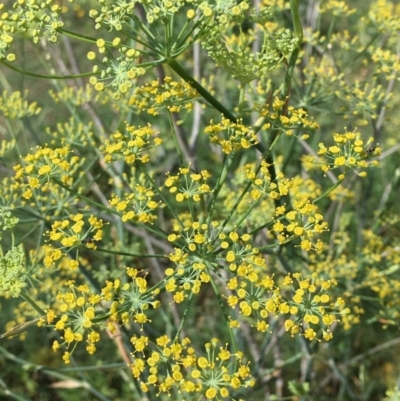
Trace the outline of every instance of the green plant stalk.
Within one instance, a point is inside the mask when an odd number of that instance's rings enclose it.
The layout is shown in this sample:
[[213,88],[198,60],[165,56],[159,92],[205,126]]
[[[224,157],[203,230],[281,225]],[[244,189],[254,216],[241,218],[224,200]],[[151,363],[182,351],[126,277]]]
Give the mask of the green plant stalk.
[[183,161],[184,159],[182,151],[180,146],[179,145],[176,132],[174,126],[172,118],[171,112],[168,111],[168,116],[170,124],[172,135],[175,147],[179,158],[179,162],[182,167],[183,165]]
[[96,251],[109,254],[113,254],[121,256],[126,256],[142,258],[161,258],[165,259],[167,257],[163,254],[137,254],[128,252],[116,251],[106,249],[102,248],[97,248],[93,250]]
[[36,302],[32,300],[29,296],[25,291],[21,291],[20,296],[33,307],[41,316],[45,316],[46,314],[46,312],[36,304]]
[[300,17],[299,8],[299,4],[300,0],[290,0],[290,6],[293,23],[295,34],[299,41],[299,46],[300,46],[303,39],[303,31]]
[[220,173],[216,184],[211,196],[209,203],[207,214],[207,225],[209,225],[211,221],[212,217],[212,212],[213,212],[217,197],[225,182],[225,179],[228,173],[233,160],[232,157],[228,156],[229,155],[224,155],[223,163],[222,168]]
[[241,217],[243,218],[239,219],[235,225],[235,227],[240,227],[240,226],[244,220],[248,217],[254,208],[259,204],[260,200],[259,198],[258,200],[254,202],[251,206],[247,208],[245,214]]
[[[63,34],[69,37],[76,39],[80,41],[86,42],[94,44],[97,42],[97,38],[95,38],[74,32],[68,30],[64,28],[57,28],[56,31],[61,34]],[[114,46],[111,41],[106,41],[107,46],[111,46],[114,47]]]
[[[181,49],[185,50],[188,47],[184,45],[188,39],[192,36],[192,34],[195,30],[200,24],[203,17],[200,18],[200,19],[196,21],[193,25],[183,37],[181,37],[189,24],[189,22],[186,22],[184,26],[178,36],[175,43],[177,44],[176,49],[179,53],[183,52],[178,50]],[[196,39],[204,33],[205,29],[203,28],[204,29],[200,29],[200,33],[199,31],[192,40],[188,43],[189,45],[193,43]]]
[[338,180],[333,186],[328,189],[321,195],[312,202],[313,204],[316,203],[327,196],[332,192],[342,183],[343,179],[342,180]]
[[190,309],[191,304],[193,297],[193,292],[191,292],[189,296],[188,303],[185,309],[184,313],[182,317],[181,322],[175,336],[173,342],[172,340],[172,344],[173,344],[178,340],[184,326],[184,324],[186,321],[187,316]]
[[137,16],[133,16],[131,15],[130,17],[132,20],[137,22],[140,26],[140,27],[147,36],[155,43],[157,43],[157,39],[151,31]]
[[303,31],[301,22],[300,18],[299,7],[299,0],[290,0],[290,6],[293,24],[295,35],[298,40],[298,46],[292,53],[288,65],[285,77],[284,85],[283,90],[283,96],[289,97],[290,95],[291,83],[296,62],[302,42],[303,38]]
[[[233,349],[233,354],[236,354],[238,350],[234,334],[232,328],[230,327],[229,318],[226,308],[221,295],[218,288],[215,283],[211,273],[212,267],[209,263],[210,262],[206,261],[206,267],[208,274],[210,278],[210,282],[212,286],[223,314],[226,326],[228,330],[229,336],[231,340],[231,345]],[[237,360],[235,360],[235,367],[234,371],[236,371],[237,364]]]
[[86,202],[90,205],[107,212],[118,216],[121,217],[120,213],[104,205],[93,200],[86,196],[81,194],[73,189],[72,189],[63,183],[58,179],[51,176],[51,180],[58,185],[80,199],[85,201]]
[[236,123],[237,120],[235,116],[229,111],[219,102],[199,83],[189,74],[183,69],[177,61],[173,59],[168,59],[167,63],[181,78],[191,86],[208,102],[217,110],[224,115],[224,117],[231,121]]
[[[57,179],[53,177],[50,179],[60,186],[80,199],[84,200],[89,204],[114,215],[121,217],[121,213],[120,213],[97,202],[96,202],[89,198],[73,190],[67,186]],[[141,227],[164,239],[168,237],[167,233],[160,228],[156,226],[154,226],[157,230],[153,228],[153,226],[149,225],[139,224],[141,223],[134,223],[139,227]]]
[[239,116],[242,116],[243,114],[244,103],[245,97],[246,84],[245,83],[241,83],[240,87],[239,100]]
[[[178,215],[175,211],[173,207],[170,205],[168,201],[162,193],[154,181],[150,176],[146,170],[141,164],[140,167],[141,171],[145,174],[148,180],[150,181],[162,200],[170,211],[181,227],[182,228],[184,228],[184,226]],[[165,236],[168,237],[168,236],[169,235]]]
[[275,220],[273,219],[266,223],[258,227],[250,232],[249,231],[249,235],[253,235],[255,234],[261,230],[267,227],[274,222],[277,221],[281,220],[283,217],[282,215],[280,218]]
[[[247,193],[252,183],[253,182],[249,181],[239,197],[230,211],[228,215],[222,224],[219,231],[217,236],[215,237],[217,238],[231,218],[234,213],[242,200]],[[261,163],[260,163],[256,171],[256,175],[257,175],[261,168]]]
[[91,76],[98,75],[101,73],[99,72],[95,72],[97,73],[91,72],[74,75],[67,75],[63,76],[53,75],[47,76],[49,75],[43,75],[34,73],[19,69],[19,68],[13,66],[7,62],[3,60],[0,60],[0,64],[4,65],[8,68],[21,74],[37,78],[50,79],[61,79],[59,80],[68,79],[73,79]]
[[135,42],[140,44],[149,49],[153,51],[148,51],[140,50],[140,54],[159,55],[160,51],[160,50],[156,41],[152,40],[154,43],[153,45],[149,45],[149,43],[145,41],[145,37],[144,39],[138,32],[135,32],[135,34],[126,32],[127,31],[122,31],[124,34]]

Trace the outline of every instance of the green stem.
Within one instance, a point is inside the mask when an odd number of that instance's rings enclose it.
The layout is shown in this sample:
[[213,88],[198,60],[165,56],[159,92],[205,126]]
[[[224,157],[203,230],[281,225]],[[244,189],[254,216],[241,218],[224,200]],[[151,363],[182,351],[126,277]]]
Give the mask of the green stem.
[[217,197],[222,187],[225,182],[225,179],[229,171],[229,167],[231,166],[232,162],[232,158],[226,155],[224,155],[223,164],[221,172],[219,176],[216,184],[211,196],[211,199],[208,207],[207,218],[207,225],[209,225],[212,218],[212,213],[214,209]]
[[[176,49],[176,50],[181,49],[188,39],[192,37],[192,33],[196,30],[198,26],[201,22],[202,16],[200,19],[196,21],[186,34],[182,37],[183,34],[188,24],[187,22],[184,27],[179,34],[175,43],[177,44]],[[200,30],[190,42],[191,43],[193,43],[194,39],[196,39],[203,33],[200,31],[205,31],[200,29]],[[181,52],[180,50],[179,55]]]
[[301,22],[300,18],[299,7],[299,0],[290,0],[290,4],[291,12],[295,34],[299,41],[299,48],[301,44],[301,43],[303,39],[303,31]]
[[312,202],[313,204],[316,203],[327,196],[332,192],[342,183],[343,179],[342,180],[338,180],[334,185],[327,190],[321,195]]
[[154,181],[143,166],[141,165],[140,164],[140,168],[147,178],[151,183],[163,202],[164,202],[167,207],[179,224],[183,230],[184,226],[177,213],[176,213],[174,208],[170,205],[168,201],[162,193]]
[[[210,278],[210,282],[212,286],[223,314],[224,318],[231,341],[233,349],[233,354],[237,354],[237,346],[233,331],[230,325],[228,313],[227,314],[226,308],[221,295],[218,288],[215,283],[213,278],[211,274],[211,267],[208,261],[207,263],[206,261],[207,271]],[[237,360],[235,363],[235,367],[236,369]]]
[[180,334],[181,333],[189,311],[190,309],[191,303],[193,296],[193,292],[190,292],[190,297],[189,295],[188,303],[185,309],[181,322],[174,339],[172,342],[173,344],[179,338]]
[[235,116],[229,111],[220,103],[199,83],[189,74],[183,69],[177,61],[173,59],[168,59],[167,63],[182,79],[190,85],[207,101],[217,110],[224,115],[224,117],[231,121],[236,123],[237,120]]
[[[53,181],[63,188],[77,197],[85,201],[89,204],[116,216],[121,217],[121,214],[113,209],[96,202],[89,198],[73,190],[67,186],[57,179],[52,177],[52,181]],[[160,228],[156,226],[146,225],[138,223],[134,223],[139,227],[151,232],[156,235],[164,239],[168,237],[167,233]]]
[[91,72],[73,75],[58,76],[56,75],[43,75],[34,73],[19,69],[19,68],[15,67],[7,62],[3,60],[0,60],[0,63],[4,65],[8,68],[21,74],[34,77],[36,78],[51,79],[73,79],[85,77],[89,76],[98,75],[101,73],[99,72],[95,73]]
[[290,0],[291,13],[292,17],[295,35],[298,40],[298,45],[296,49],[292,52],[287,69],[285,78],[283,91],[283,95],[287,97],[290,95],[291,83],[296,62],[302,42],[303,38],[303,31],[300,18],[299,7],[299,0]]
[[51,176],[51,180],[64,189],[75,196],[93,206],[98,208],[99,209],[115,215],[120,216],[120,213],[102,204],[95,201],[84,195],[83,195],[67,186],[59,180]]
[[168,112],[168,115],[170,123],[171,131],[173,136],[173,140],[178,154],[179,160],[180,165],[183,166],[184,160],[183,154],[180,146],[179,145],[178,139],[177,136],[173,122],[171,112]]
[[20,294],[23,299],[27,302],[42,316],[46,315],[46,312],[37,305],[36,302],[31,299],[26,292],[22,291],[21,292]]
[[[85,35],[75,33],[64,28],[57,28],[57,32],[58,32],[72,38],[82,41],[94,44],[95,43],[97,42],[97,38],[90,37]],[[113,47],[115,46],[111,43],[113,42],[108,42],[106,41],[107,46],[111,46]]]
[[245,92],[246,84],[244,83],[242,83],[240,87],[239,102],[239,116],[242,116],[243,114],[244,102]]
[[128,252],[116,251],[106,249],[102,248],[97,248],[93,250],[100,252],[109,254],[113,254],[121,256],[126,256],[142,258],[165,258],[167,257],[163,254],[137,254]]
[[[251,185],[252,185],[252,181],[249,181],[239,197],[230,211],[228,215],[220,227],[219,234],[222,232],[226,225],[229,221],[239,205],[242,200],[248,191]],[[261,168],[261,162],[255,173],[257,175],[259,171]]]

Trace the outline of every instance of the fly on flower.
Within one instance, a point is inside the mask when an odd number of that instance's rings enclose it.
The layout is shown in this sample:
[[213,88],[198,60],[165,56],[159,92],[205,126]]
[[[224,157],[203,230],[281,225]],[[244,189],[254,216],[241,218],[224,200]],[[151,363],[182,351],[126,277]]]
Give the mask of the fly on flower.
[[96,247],[94,239],[91,237],[87,237],[81,240],[81,244],[86,246],[87,248],[96,249]]
[[378,156],[380,155],[382,150],[379,146],[379,144],[377,144],[370,147],[366,148],[365,147],[365,152],[367,155],[368,156]]
[[374,146],[365,150],[367,153],[371,153],[375,151],[377,148],[377,146]]

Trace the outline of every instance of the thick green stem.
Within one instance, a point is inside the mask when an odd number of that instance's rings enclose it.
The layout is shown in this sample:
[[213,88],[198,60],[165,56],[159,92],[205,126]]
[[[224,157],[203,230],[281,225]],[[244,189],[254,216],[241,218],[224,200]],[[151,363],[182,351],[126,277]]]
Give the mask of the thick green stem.
[[37,303],[30,298],[27,293],[23,292],[20,293],[20,294],[23,299],[27,302],[42,316],[43,316],[46,314],[45,311],[38,306]]
[[300,47],[303,37],[303,31],[301,22],[300,18],[299,7],[299,0],[290,0],[290,4],[291,12],[295,34],[299,41],[299,47]]
[[223,114],[225,118],[229,119],[231,121],[236,123],[237,120],[235,116],[229,111],[210,94],[206,89],[189,74],[184,70],[176,60],[171,59],[166,62],[181,78],[191,86],[207,101],[217,110]]

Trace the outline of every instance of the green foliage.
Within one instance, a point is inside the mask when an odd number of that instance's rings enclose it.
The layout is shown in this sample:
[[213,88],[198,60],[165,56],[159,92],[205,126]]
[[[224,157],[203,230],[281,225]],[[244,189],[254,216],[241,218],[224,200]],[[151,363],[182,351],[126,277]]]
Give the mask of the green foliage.
[[0,294],[1,298],[0,395],[15,399],[68,400],[80,399],[219,400],[398,400],[399,392],[400,249],[398,244],[400,215],[396,197],[400,173],[397,157],[398,106],[400,6],[388,0],[356,2],[353,7],[341,1],[308,2],[268,0],[255,4],[245,1],[135,1],[81,0],[66,2],[22,0],[0,4],[1,119],[0,136]]

